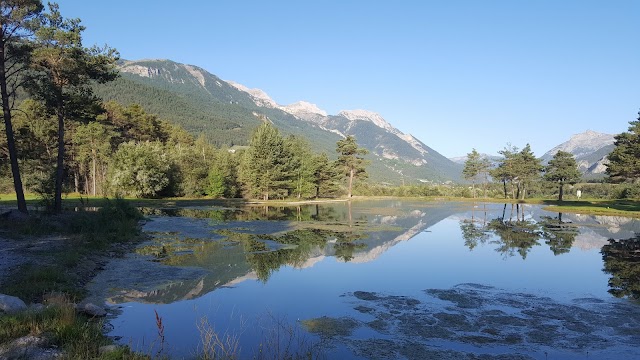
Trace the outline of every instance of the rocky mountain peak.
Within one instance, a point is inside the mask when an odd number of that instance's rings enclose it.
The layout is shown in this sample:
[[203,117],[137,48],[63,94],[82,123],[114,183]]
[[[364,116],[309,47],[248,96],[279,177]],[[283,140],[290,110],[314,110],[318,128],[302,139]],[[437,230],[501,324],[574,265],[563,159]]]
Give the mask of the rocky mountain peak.
[[577,158],[583,156],[598,150],[606,146],[611,145],[615,142],[614,135],[610,134],[596,132],[591,130],[588,130],[582,133],[575,134],[567,141],[555,147],[546,153],[542,158],[551,158],[560,150],[574,154]]
[[386,130],[391,131],[397,130],[387,122],[382,116],[377,113],[367,110],[357,109],[355,110],[344,110],[339,112],[338,116],[341,116],[351,121],[363,120],[364,121],[369,121],[373,123],[377,126]]
[[288,105],[281,107],[281,109],[294,115],[305,114],[314,114],[322,116],[327,116],[327,112],[321,109],[315,104],[304,101],[298,101],[298,102]]
[[258,106],[274,108],[278,107],[277,103],[265,92],[263,90],[256,88],[249,88],[243,85],[233,81],[225,80],[228,84],[236,88],[241,91],[243,91],[251,95],[254,99],[254,101]]

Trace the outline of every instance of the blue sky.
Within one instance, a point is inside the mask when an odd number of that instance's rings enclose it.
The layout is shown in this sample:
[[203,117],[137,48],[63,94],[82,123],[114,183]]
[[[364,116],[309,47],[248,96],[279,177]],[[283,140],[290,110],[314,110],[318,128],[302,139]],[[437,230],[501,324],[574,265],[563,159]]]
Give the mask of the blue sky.
[[283,105],[307,99],[333,115],[343,109],[365,109],[377,112],[403,132],[412,134],[445,156],[465,155],[473,148],[485,153],[495,153],[509,143],[521,148],[528,142],[538,156],[573,135],[588,130],[617,134],[628,129],[628,122],[636,119],[640,104],[640,0],[562,0],[514,1],[510,0],[386,1],[278,1],[184,0],[179,2],[122,0],[99,1],[59,0],[60,10],[65,17],[80,17],[87,28],[84,34],[85,45],[106,44],[116,48],[125,59],[164,58],[199,66],[222,78],[265,90],[277,102]]

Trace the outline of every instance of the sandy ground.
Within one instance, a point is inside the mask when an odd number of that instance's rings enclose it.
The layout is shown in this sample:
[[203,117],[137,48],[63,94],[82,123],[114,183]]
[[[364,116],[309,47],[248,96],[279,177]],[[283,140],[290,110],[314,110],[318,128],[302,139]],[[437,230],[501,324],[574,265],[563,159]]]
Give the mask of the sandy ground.
[[17,240],[8,239],[0,237],[0,286],[4,283],[12,270],[13,269],[28,261],[28,257],[24,255],[24,250],[28,245]]

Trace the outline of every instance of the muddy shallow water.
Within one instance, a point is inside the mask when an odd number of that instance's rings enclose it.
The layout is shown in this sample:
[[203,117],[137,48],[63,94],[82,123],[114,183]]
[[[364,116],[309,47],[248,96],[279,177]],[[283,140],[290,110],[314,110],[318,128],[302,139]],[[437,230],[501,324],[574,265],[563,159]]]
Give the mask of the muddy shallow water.
[[[640,295],[640,268],[636,257],[638,221],[626,218],[560,214],[543,211],[538,207],[495,204],[434,203],[387,200],[275,208],[258,207],[226,208],[203,206],[180,209],[144,209],[149,218],[143,229],[153,238],[123,259],[116,259],[89,285],[95,301],[104,301],[113,308],[110,334],[139,351],[188,359],[207,349],[207,329],[232,339],[241,358],[281,358],[283,349],[327,358],[492,359],[599,359],[640,358],[640,352],[634,345],[640,343],[640,306],[632,299]],[[164,342],[158,335],[155,312],[163,321]]]

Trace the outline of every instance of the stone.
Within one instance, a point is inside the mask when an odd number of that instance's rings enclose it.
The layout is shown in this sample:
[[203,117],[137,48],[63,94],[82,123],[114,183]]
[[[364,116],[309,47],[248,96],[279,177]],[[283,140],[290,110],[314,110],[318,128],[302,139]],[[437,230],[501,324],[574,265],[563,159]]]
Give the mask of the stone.
[[19,298],[7,295],[0,294],[0,310],[7,313],[11,313],[27,309],[26,304]]
[[50,347],[48,339],[44,337],[29,335],[14,340],[6,344],[0,345],[0,359],[21,359],[48,360],[62,358],[64,354],[58,349]]
[[114,352],[118,350],[120,346],[116,345],[106,345],[104,346],[100,346],[98,350],[100,355],[101,354],[102,354]]
[[2,217],[8,220],[13,221],[17,221],[21,222],[25,221],[29,219],[29,215],[19,211],[15,209],[12,209],[7,212],[0,214],[0,217]]
[[90,316],[97,317],[102,317],[106,316],[107,313],[105,309],[96,305],[92,303],[86,303],[81,309],[81,311]]
[[29,306],[29,310],[35,312],[41,312],[47,307],[43,304],[39,303],[34,303]]

